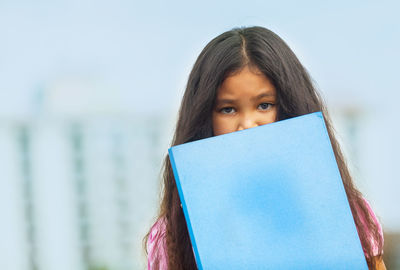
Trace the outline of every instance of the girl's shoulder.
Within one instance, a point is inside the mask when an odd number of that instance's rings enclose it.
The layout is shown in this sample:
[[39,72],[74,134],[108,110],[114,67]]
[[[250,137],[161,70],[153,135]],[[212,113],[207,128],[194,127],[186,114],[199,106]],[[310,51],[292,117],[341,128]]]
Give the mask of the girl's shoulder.
[[[367,231],[370,236],[370,241],[372,245],[373,249],[373,255],[376,256],[382,255],[383,254],[379,254],[379,248],[378,244],[374,241],[373,232],[369,231],[367,224],[367,220],[365,216],[363,215],[361,211],[357,211],[360,213],[361,220],[363,224],[363,229],[367,230]],[[363,197],[363,201],[371,216],[378,230],[382,243],[383,244],[384,239],[382,226],[381,225],[377,217],[371,207],[371,206],[368,201],[364,198]]]
[[165,218],[161,217],[153,225],[150,230],[149,234],[146,249],[147,247],[148,261],[148,270],[167,270],[168,265],[167,260],[166,237],[166,223]]

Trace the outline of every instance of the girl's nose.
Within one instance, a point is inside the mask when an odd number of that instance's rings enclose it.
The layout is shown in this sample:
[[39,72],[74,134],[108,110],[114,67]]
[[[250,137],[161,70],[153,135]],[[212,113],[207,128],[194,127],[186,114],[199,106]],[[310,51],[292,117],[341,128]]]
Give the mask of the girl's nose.
[[248,115],[241,118],[238,127],[237,131],[242,130],[258,126],[256,119],[250,115]]

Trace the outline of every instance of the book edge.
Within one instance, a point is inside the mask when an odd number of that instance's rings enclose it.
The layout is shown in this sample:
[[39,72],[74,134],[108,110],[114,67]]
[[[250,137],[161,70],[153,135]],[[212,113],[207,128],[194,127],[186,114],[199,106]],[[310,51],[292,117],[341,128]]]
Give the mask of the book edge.
[[191,239],[192,247],[195,257],[195,259],[198,269],[201,270],[203,269],[197,247],[191,224],[187,207],[183,194],[183,193],[179,177],[174,158],[173,153],[172,147],[168,149],[169,156],[171,163],[172,168],[175,178],[175,180],[180,199],[182,206],[182,207],[186,221],[190,238]]

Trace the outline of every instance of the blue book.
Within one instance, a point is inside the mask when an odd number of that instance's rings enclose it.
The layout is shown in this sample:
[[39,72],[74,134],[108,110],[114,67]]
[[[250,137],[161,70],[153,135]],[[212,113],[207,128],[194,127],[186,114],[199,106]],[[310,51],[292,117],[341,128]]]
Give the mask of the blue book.
[[174,146],[168,150],[198,269],[212,270],[257,269],[336,269],[368,269],[362,248],[349,205],[331,144],[321,112],[317,112],[265,125]]

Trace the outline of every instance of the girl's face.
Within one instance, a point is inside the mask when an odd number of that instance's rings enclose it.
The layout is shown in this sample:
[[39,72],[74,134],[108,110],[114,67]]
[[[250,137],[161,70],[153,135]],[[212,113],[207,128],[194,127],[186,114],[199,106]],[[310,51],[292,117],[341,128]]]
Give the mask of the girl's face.
[[262,125],[271,123],[276,121],[277,114],[276,97],[276,90],[270,80],[257,69],[246,66],[239,72],[226,78],[218,90],[214,109],[212,114],[213,130],[214,136],[220,135],[232,132]]

